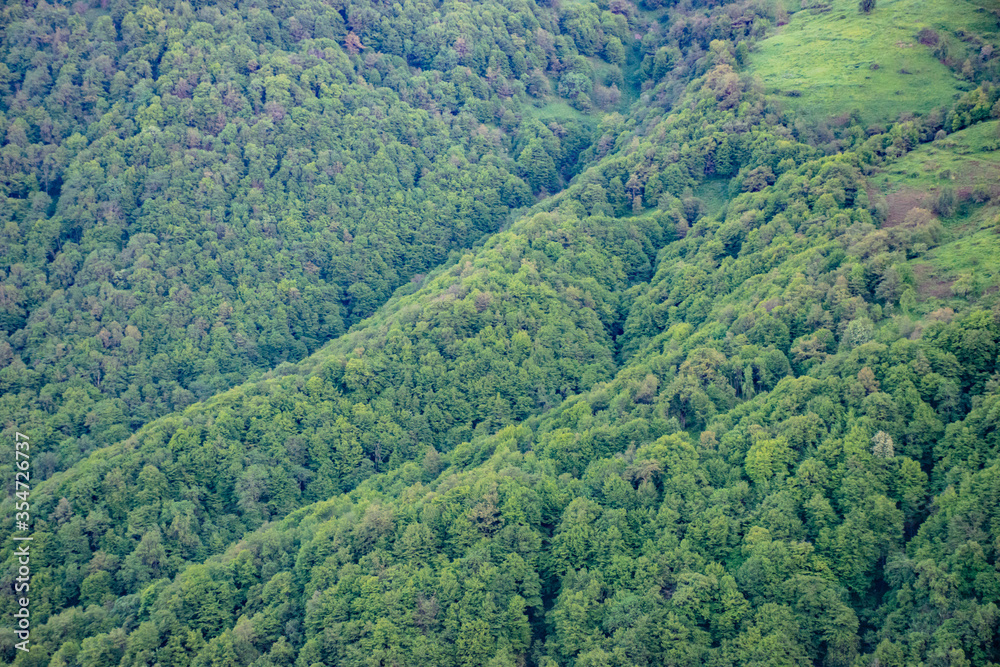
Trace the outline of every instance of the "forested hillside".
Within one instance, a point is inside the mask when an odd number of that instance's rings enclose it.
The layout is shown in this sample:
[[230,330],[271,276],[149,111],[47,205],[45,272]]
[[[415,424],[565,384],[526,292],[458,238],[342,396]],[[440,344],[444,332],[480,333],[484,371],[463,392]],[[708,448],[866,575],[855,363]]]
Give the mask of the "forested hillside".
[[[509,214],[576,173],[578,155],[590,142],[593,121],[582,115],[543,124],[533,101],[551,96],[548,76],[562,66],[551,31],[558,16],[531,5],[495,6],[486,18],[465,7],[406,7],[408,52],[393,28],[381,38],[400,45],[380,50],[374,36],[382,19],[372,7],[334,8],[317,3],[294,7],[232,7],[117,3],[113,8],[42,3],[35,8],[9,3],[4,9],[5,35],[0,50],[5,217],[0,245],[3,249],[0,358],[4,420],[14,420],[57,445],[39,464],[42,476],[67,467],[95,447],[116,442],[150,419],[203,400],[283,361],[298,361],[373,312],[397,289],[507,222]],[[560,38],[560,56],[593,75],[570,37]],[[609,24],[629,40],[626,19],[608,14]],[[371,44],[341,48],[348,34]],[[546,45],[522,53],[526,38]],[[434,34],[445,21],[453,36]],[[462,35],[477,47],[461,48]]]
[[[29,432],[32,445],[31,652],[13,649],[15,544],[0,544],[4,665],[481,665],[485,666],[778,665],[1000,665],[1000,275],[992,268],[999,246],[1000,5],[990,0],[935,1],[901,25],[910,1],[584,2],[230,3],[117,0],[6,5],[0,72],[4,210],[0,356],[3,433]],[[856,89],[872,101],[830,98],[824,73],[794,91],[774,75],[774,57],[816,57],[788,47],[788,35],[889,25],[909,38],[890,59],[877,38],[865,53],[901,69],[933,66],[935,90],[912,107],[882,80]]]

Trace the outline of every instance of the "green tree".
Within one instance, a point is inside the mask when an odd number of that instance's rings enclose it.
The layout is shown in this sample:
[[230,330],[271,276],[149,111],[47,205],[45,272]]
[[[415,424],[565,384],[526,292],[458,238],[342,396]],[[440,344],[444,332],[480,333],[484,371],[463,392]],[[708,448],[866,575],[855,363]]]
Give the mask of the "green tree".
[[557,189],[558,178],[554,160],[546,150],[541,140],[536,138],[529,141],[518,157],[518,161],[523,177],[536,194],[543,191],[551,193]]

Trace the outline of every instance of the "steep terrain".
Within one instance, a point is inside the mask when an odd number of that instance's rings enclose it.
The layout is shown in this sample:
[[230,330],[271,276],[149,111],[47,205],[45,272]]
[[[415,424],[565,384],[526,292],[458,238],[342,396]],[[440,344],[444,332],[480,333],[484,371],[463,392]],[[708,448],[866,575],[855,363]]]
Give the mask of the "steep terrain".
[[[292,67],[337,62],[343,80],[288,99],[257,149],[283,142],[284,156],[330,141],[332,208],[305,214],[321,194],[319,166],[273,173],[226,204],[227,221],[256,190],[291,211],[271,231],[249,224],[232,251],[257,243],[259,259],[213,258],[221,278],[200,277],[129,311],[134,275],[158,270],[152,253],[219,252],[227,231],[190,234],[207,218],[176,210],[178,223],[144,232],[144,212],[122,219],[115,255],[95,245],[85,261],[109,263],[106,275],[52,286],[59,255],[41,246],[10,266],[6,381],[26,383],[5,399],[8,430],[29,413],[46,452],[62,447],[33,494],[32,652],[3,648],[5,662],[21,665],[916,665],[1000,663],[1000,442],[997,438],[1000,321],[993,268],[997,203],[987,171],[995,160],[997,6],[950,2],[933,27],[952,51],[927,55],[941,82],[924,106],[852,109],[789,105],[764,76],[790,27],[828,20],[888,22],[919,39],[927,24],[899,25],[904,0],[859,15],[853,2],[788,11],[769,3],[628,4],[290,7],[273,25],[263,7],[112,6],[113,43],[133,47],[207,32],[190,16],[245,23],[248,38]],[[111,400],[105,374],[79,378],[74,353],[114,356],[128,339],[151,345],[137,317],[163,317],[158,341],[194,348],[199,328],[183,318],[200,314],[211,337],[279,310],[255,299],[271,290],[283,310],[300,303],[306,349],[248,361],[221,348],[204,358],[246,365],[207,388],[176,405],[162,404],[92,443],[79,428],[108,430],[95,409]],[[374,189],[390,203],[363,246],[354,232],[376,173],[339,191],[340,176],[369,164],[353,143],[363,134],[397,137],[401,153],[369,156],[396,179]],[[122,311],[119,342],[99,314],[89,328],[47,323],[26,307],[67,298],[77,281]],[[109,152],[95,135],[43,212],[61,243],[81,254],[89,230],[74,240],[71,175]],[[294,258],[330,263],[357,261],[371,268],[337,283],[336,311],[309,303]],[[132,345],[136,376],[194,378],[175,353]],[[19,185],[9,180],[11,226],[28,219],[31,169]],[[24,76],[9,108],[6,153],[14,154],[25,113],[14,105],[31,73]],[[102,10],[80,7],[64,14],[66,25],[104,26]],[[261,274],[220,304],[231,267]],[[448,112],[445,105],[456,76],[471,77],[470,94]],[[396,103],[425,119],[426,137],[392,116]],[[361,310],[357,283],[387,282]],[[192,164],[198,148],[177,146],[177,176]],[[102,110],[102,123],[130,124],[129,110]],[[404,182],[405,154],[430,161]],[[14,570],[13,546],[3,544],[5,585]],[[639,95],[634,105],[613,111],[623,89]],[[291,360],[236,386],[238,375]],[[318,317],[335,312],[339,329],[321,330]],[[5,619],[13,616],[10,592],[0,597]],[[134,140],[116,129],[106,146]],[[147,183],[140,208],[158,199]],[[35,22],[46,5],[16,17]],[[340,246],[320,245],[332,227]],[[120,152],[130,170],[138,148]],[[971,12],[976,25],[948,22]],[[378,248],[389,237],[399,256]]]

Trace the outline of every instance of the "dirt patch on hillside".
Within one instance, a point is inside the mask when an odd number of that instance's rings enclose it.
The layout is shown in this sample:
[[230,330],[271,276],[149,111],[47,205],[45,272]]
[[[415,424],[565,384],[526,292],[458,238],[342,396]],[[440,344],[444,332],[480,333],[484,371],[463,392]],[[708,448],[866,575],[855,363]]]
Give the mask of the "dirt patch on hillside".
[[934,266],[928,263],[912,264],[912,267],[917,285],[917,292],[923,298],[933,298],[946,299],[951,297],[951,286],[954,281],[946,278],[939,277]]
[[903,189],[886,195],[886,201],[888,209],[887,218],[882,227],[892,227],[902,224],[908,212],[914,208],[923,208],[932,210],[934,193],[927,192],[911,189]]
[[[917,207],[933,211],[934,203],[942,187],[948,186],[954,190],[957,202],[969,201],[973,197],[977,187],[986,186],[989,196],[995,199],[1000,197],[1000,164],[978,160],[969,160],[960,173],[953,174],[948,180],[942,182],[940,187],[934,187],[928,190],[903,187],[896,191],[883,195],[871,187],[868,188],[869,200],[874,202],[883,197],[887,207],[887,217],[883,227],[887,228],[902,224],[910,210]],[[929,163],[924,168],[929,171],[938,171],[937,163]]]

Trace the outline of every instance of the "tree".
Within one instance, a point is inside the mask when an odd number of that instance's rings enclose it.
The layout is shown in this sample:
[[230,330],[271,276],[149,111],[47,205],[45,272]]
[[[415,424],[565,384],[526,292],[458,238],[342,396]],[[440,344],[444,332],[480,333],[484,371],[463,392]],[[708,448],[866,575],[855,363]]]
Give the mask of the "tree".
[[623,45],[620,39],[615,36],[610,36],[605,46],[605,57],[608,62],[620,66],[624,65],[626,57],[626,53]]
[[883,431],[878,431],[872,439],[873,445],[872,452],[874,456],[881,458],[894,458],[894,444],[890,435]]
[[875,335],[874,325],[871,320],[863,316],[851,321],[847,327],[844,335],[844,339],[850,347],[854,348],[869,342]]
[[934,211],[940,216],[944,218],[950,217],[955,213],[956,203],[956,198],[954,188],[947,186],[942,188],[938,194],[934,204]]
[[787,465],[792,461],[792,453],[785,438],[768,438],[755,434],[754,441],[746,456],[745,469],[748,477],[758,484],[766,484],[777,474],[784,474],[787,470]]
[[554,160],[545,149],[544,145],[540,139],[536,138],[531,140],[519,155],[518,161],[525,179],[531,186],[535,194],[544,191],[552,193],[557,189],[558,179]]
[[456,650],[463,664],[472,667],[485,667],[489,658],[495,651],[496,642],[491,634],[489,625],[482,618],[476,618],[462,624],[456,642]]
[[975,270],[969,272],[960,274],[959,278],[952,284],[951,289],[952,293],[956,296],[964,298],[974,297],[978,296],[981,290],[981,285]]
[[362,43],[358,35],[353,31],[348,33],[345,39],[345,46],[350,54],[355,55],[365,48]]

